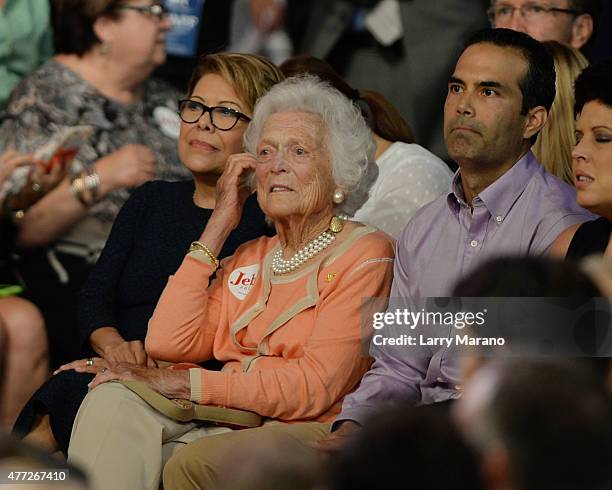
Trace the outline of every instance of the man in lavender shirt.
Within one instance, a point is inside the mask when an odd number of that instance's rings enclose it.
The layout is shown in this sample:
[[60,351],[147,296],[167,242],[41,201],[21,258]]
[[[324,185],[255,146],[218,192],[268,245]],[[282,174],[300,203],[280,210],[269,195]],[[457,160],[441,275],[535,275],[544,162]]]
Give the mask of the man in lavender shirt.
[[[449,153],[459,166],[449,191],[419,210],[398,239],[391,297],[413,302],[423,297],[449,296],[455,281],[487,259],[501,255],[540,255],[546,253],[554,239],[569,226],[590,219],[590,214],[577,205],[574,189],[547,173],[531,153],[530,148],[544,124],[555,95],[555,73],[552,59],[540,43],[525,34],[505,29],[489,29],[476,33],[468,42],[449,81],[445,109],[445,138]],[[416,404],[428,404],[460,397],[460,375],[458,358],[448,356],[443,348],[423,348],[418,356],[408,355],[405,346],[379,346],[372,344],[369,351],[375,362],[355,392],[345,398],[341,413],[334,423],[334,432],[320,444],[322,449],[334,449],[372,413],[386,403],[398,400],[408,400]]]

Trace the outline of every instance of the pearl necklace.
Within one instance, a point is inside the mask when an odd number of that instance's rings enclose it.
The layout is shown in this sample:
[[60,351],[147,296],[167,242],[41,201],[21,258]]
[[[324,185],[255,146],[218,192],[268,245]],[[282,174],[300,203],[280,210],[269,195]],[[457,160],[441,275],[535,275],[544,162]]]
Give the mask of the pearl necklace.
[[341,218],[334,216],[331,221],[329,228],[321,233],[297,252],[289,259],[282,258],[282,249],[280,248],[274,253],[272,263],[272,270],[274,274],[278,275],[290,273],[297,269],[308,260],[322,251],[326,248],[336,239],[336,235],[343,229],[344,224]]

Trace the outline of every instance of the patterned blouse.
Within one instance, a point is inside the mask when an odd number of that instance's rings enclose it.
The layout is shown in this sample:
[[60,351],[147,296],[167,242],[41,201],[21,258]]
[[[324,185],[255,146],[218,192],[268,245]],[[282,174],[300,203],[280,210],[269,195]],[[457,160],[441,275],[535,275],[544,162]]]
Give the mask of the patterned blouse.
[[[0,152],[10,148],[15,148],[21,151],[31,151],[39,147],[63,126],[89,125],[94,128],[93,136],[82,146],[70,169],[71,173],[78,173],[98,160],[127,144],[143,144],[152,149],[157,158],[156,179],[170,181],[187,179],[192,176],[180,163],[177,152],[178,117],[173,118],[179,94],[162,81],[150,79],[144,83],[141,100],[125,105],[107,98],[90,84],[64,65],[51,59],[23,80],[13,92],[6,111],[0,115]],[[120,189],[110,193],[102,200],[89,209],[89,216],[101,229],[108,230],[119,210],[130,194],[131,189]],[[78,233],[79,223],[73,231]]]

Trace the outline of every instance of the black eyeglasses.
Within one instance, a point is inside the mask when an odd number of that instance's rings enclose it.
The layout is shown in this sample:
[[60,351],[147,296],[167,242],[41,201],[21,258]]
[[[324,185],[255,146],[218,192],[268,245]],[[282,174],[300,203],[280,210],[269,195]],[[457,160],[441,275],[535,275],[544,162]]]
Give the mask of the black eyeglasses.
[[504,25],[510,22],[516,10],[519,10],[522,17],[529,23],[537,23],[545,19],[544,18],[553,13],[562,13],[577,16],[584,12],[574,9],[568,9],[553,7],[547,5],[534,3],[525,5],[520,7],[516,7],[509,5],[497,5],[489,8],[487,12],[490,20],[493,25],[498,24]]
[[115,10],[132,10],[148,16],[156,18],[157,20],[161,20],[163,18],[169,13],[166,7],[162,4],[157,3],[149,6],[119,5],[115,7]]
[[247,122],[251,121],[251,118],[240,112],[232,108],[220,106],[210,107],[200,102],[188,99],[178,101],[179,115],[183,122],[191,124],[198,122],[204,113],[209,113],[212,125],[219,130],[227,131],[233,129],[241,118]]

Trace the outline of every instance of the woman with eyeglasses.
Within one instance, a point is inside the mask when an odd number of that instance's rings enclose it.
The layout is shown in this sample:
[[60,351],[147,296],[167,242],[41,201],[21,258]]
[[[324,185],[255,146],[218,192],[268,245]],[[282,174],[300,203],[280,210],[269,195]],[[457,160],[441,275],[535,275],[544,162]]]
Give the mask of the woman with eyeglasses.
[[[187,97],[178,104],[181,123],[178,149],[181,161],[193,176],[193,180],[178,182],[151,181],[137,189],[123,207],[116,220],[106,246],[80,294],[79,309],[80,340],[84,357],[60,367],[58,371],[32,398],[19,417],[15,429],[33,443],[50,445],[66,453],[74,418],[94,374],[122,363],[153,367],[157,363],[145,353],[143,343],[147,330],[147,323],[169,277],[176,271],[191,243],[199,238],[216,205],[216,184],[226,166],[242,151],[242,139],[257,99],[284,77],[271,62],[257,56],[225,53],[204,56],[195,69],[188,88]],[[273,231],[267,224],[254,196],[247,198],[241,221],[224,244],[220,257],[230,256],[240,244]]]
[[[165,61],[165,36],[171,25],[160,2],[148,0],[55,0],[52,21],[55,38],[56,55],[22,81],[11,94],[4,117],[0,122],[0,153],[9,149],[31,153],[65,127],[84,125],[92,127],[92,134],[82,144],[63,181],[30,208],[5,209],[6,215],[14,217],[18,260],[14,266],[29,295],[42,311],[48,328],[52,367],[71,361],[79,354],[76,315],[77,295],[105,243],[116,215],[135,187],[151,179],[176,180],[188,178],[189,172],[178,161],[176,144],[180,122],[174,111],[178,93],[168,85],[150,78],[153,70]],[[17,175],[12,175],[11,193],[20,192]]]
[[[158,489],[163,469],[164,489],[217,488],[221,459],[234,448],[245,447],[254,442],[264,444],[277,437],[294,447],[325,437],[345,395],[354,390],[372,361],[363,353],[363,334],[369,330],[367,318],[386,303],[393,276],[394,240],[376,228],[339,218],[362,204],[373,181],[368,178],[375,167],[373,137],[358,108],[332,87],[313,76],[291,78],[279,83],[259,99],[244,139],[247,152],[232,159],[218,182],[216,206],[200,237],[192,244],[176,272],[169,279],[150,320],[145,343],[148,354],[172,363],[198,363],[216,360],[224,364],[220,372],[189,364],[190,369],[161,369],[121,364],[97,374],[75,420],[68,452],[69,460],[87,470],[94,488],[131,489]],[[172,420],[148,405],[142,398],[114,380],[136,380],[169,398],[189,399],[201,404],[253,411],[269,420],[261,427],[245,430]],[[217,259],[228,235],[244,217],[244,182],[254,175],[259,203],[278,235],[250,240],[221,262]],[[194,132],[187,132],[186,141],[193,141]]]

